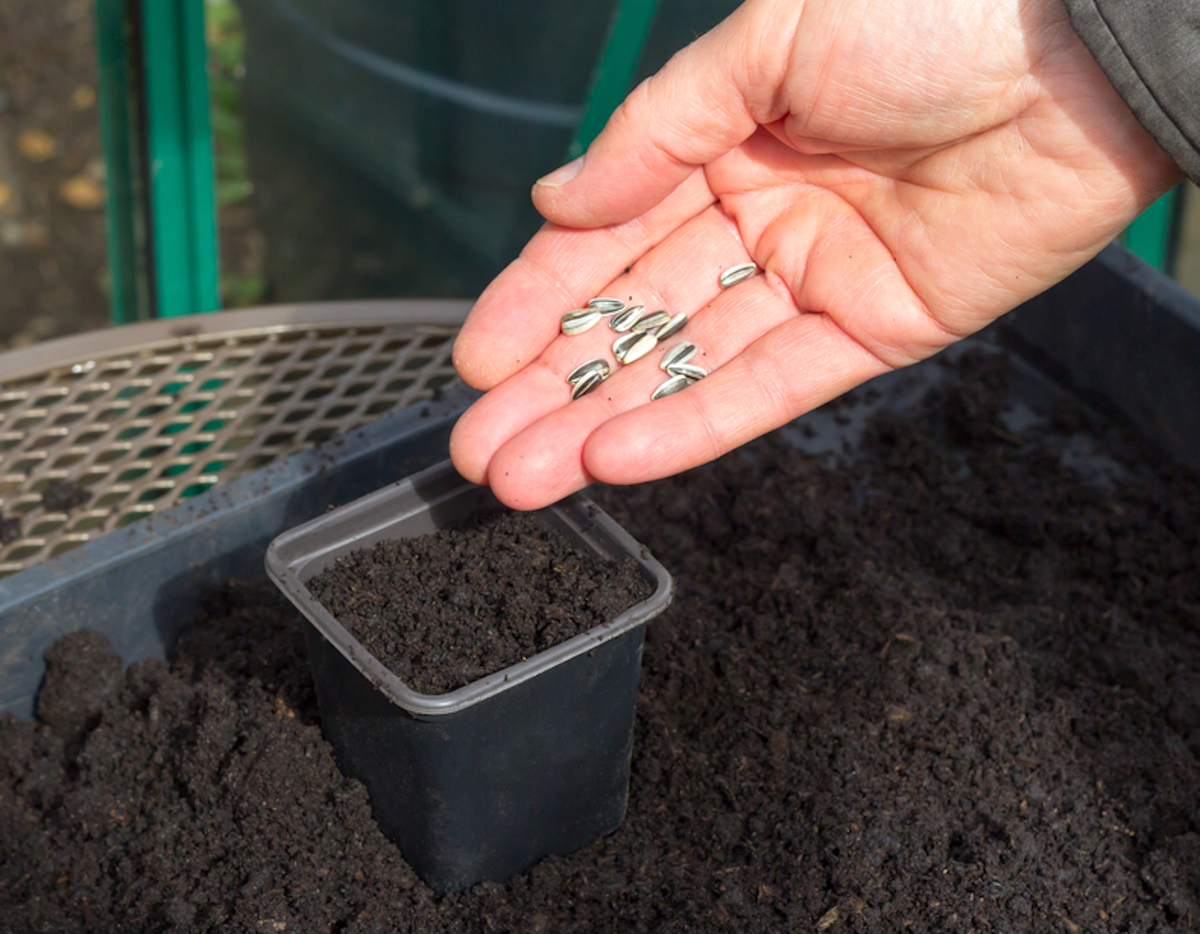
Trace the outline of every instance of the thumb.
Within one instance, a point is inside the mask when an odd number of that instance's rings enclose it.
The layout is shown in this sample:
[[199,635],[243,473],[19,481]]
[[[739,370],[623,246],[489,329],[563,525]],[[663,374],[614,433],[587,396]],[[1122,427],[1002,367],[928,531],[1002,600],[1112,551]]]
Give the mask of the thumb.
[[[759,22],[742,7],[718,26],[675,55],[658,73],[642,82],[617,109],[583,156],[536,182],[532,200],[541,214],[552,222],[571,228],[591,228],[624,222],[647,212],[690,176],[696,167],[706,165],[753,135],[759,121],[750,113],[743,90],[750,65],[760,81],[774,82],[773,87],[759,86],[758,93],[767,101],[775,99],[774,88],[781,84],[786,52],[778,53],[779,67],[772,69],[766,45],[782,46],[764,35],[754,35]],[[754,49],[755,62],[745,63],[749,49]]]

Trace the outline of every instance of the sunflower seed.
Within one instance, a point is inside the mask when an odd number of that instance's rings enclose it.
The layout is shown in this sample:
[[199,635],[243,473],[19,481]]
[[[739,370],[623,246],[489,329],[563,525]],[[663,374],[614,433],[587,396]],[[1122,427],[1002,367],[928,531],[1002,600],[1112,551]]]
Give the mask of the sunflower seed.
[[586,375],[575,384],[572,391],[572,400],[577,399],[599,386],[605,380],[598,371],[592,371]]
[[687,363],[698,352],[694,344],[684,341],[676,344],[665,353],[660,363],[660,368],[665,371],[669,371],[670,366]]
[[651,399],[656,400],[677,392],[691,385],[692,381],[683,376],[674,376],[659,385],[651,394]]
[[618,332],[629,332],[645,312],[645,305],[634,305],[627,308],[613,316],[609,321],[609,325],[612,330]]
[[759,269],[755,263],[751,262],[737,265],[723,272],[719,278],[719,283],[722,288],[727,288],[740,282],[756,274]]
[[639,340],[627,350],[623,361],[626,365],[631,364],[647,354],[655,348],[658,342],[656,337],[652,334],[641,334]]
[[658,328],[667,323],[671,317],[669,313],[664,310],[660,310],[639,319],[634,325],[632,330],[642,332]]
[[601,313],[593,309],[586,308],[573,310],[563,315],[561,321],[561,331],[567,335],[574,335],[583,333],[596,324],[601,319]]
[[567,375],[566,380],[570,384],[574,385],[593,372],[599,373],[602,379],[607,378],[610,374],[610,367],[607,361],[603,359],[593,359],[582,364],[577,367]]
[[624,334],[615,341],[612,346],[612,351],[614,356],[619,363],[626,363],[626,355],[629,351],[644,335],[637,333]]
[[626,307],[624,302],[618,298],[598,297],[589,300],[587,304],[588,307],[598,311],[603,315],[613,314],[622,311]]
[[678,332],[687,322],[688,317],[685,313],[679,313],[670,318],[670,320],[657,331],[656,335],[660,341],[662,341]]
[[691,381],[697,381],[708,375],[708,371],[701,367],[686,363],[676,363],[667,368],[667,372],[672,376],[682,376],[687,378]]

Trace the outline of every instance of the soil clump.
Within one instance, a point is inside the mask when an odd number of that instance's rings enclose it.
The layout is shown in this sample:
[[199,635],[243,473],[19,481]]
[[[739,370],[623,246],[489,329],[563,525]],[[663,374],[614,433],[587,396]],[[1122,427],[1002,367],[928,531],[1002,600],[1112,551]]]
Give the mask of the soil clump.
[[618,832],[509,880],[438,898],[419,881],[373,823],[363,787],[341,775],[321,734],[297,618],[268,585],[232,586],[210,597],[203,620],[180,640],[173,663],[137,662],[85,727],[83,741],[68,744],[51,725],[0,718],[0,931],[341,931],[981,932],[1139,934],[1200,931],[1200,486],[1193,475],[1127,452],[1111,429],[1069,406],[1041,428],[1005,419],[1006,368],[988,357],[965,357],[964,376],[929,394],[914,414],[878,416],[850,460],[798,453],[777,434],[684,476],[630,489],[595,490],[599,502],[674,573],[676,600],[647,630],[628,816]]
[[462,527],[407,539],[389,540],[345,556],[308,581],[307,588],[357,640],[403,682],[426,695],[446,693],[501,670],[616,617],[651,594],[653,587],[641,576],[634,560],[603,561],[570,540],[565,532],[544,526],[533,514],[494,511]]
[[6,516],[0,515],[0,545],[8,544],[21,538],[21,523],[20,518],[13,516]]
[[67,512],[89,501],[92,496],[92,492],[70,481],[58,479],[50,482],[43,493],[42,498],[42,507],[49,512]]

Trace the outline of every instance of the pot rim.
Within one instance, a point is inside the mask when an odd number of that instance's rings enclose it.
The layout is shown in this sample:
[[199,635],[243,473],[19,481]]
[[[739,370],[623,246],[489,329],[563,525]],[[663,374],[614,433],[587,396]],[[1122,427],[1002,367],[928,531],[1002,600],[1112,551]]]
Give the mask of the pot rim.
[[471,510],[496,502],[490,491],[462,479],[447,460],[280,534],[268,547],[265,562],[268,575],[319,632],[388,700],[418,718],[426,719],[456,713],[508,690],[628,632],[665,611],[673,596],[672,577],[653,555],[585,495],[576,492],[543,512],[546,519],[575,534],[587,546],[605,558],[632,557],[655,587],[651,595],[612,619],[503,669],[444,694],[424,694],[407,685],[372,654],[310,592],[305,583],[340,556],[392,536],[387,531],[421,516],[431,516],[436,528],[441,528],[434,515],[464,497],[474,500]]

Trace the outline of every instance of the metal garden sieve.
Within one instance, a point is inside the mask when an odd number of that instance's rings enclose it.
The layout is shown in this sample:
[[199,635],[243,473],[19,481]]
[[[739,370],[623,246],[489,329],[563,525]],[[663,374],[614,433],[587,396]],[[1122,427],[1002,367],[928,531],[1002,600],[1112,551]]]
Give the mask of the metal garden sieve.
[[[465,302],[339,302],[335,303],[271,307],[155,321],[76,336],[0,355],[0,577],[11,575],[314,444],[363,426],[389,411],[429,399],[456,380],[450,357],[453,339],[469,305]],[[64,511],[47,508],[42,496],[57,480],[86,490],[86,501]]]

